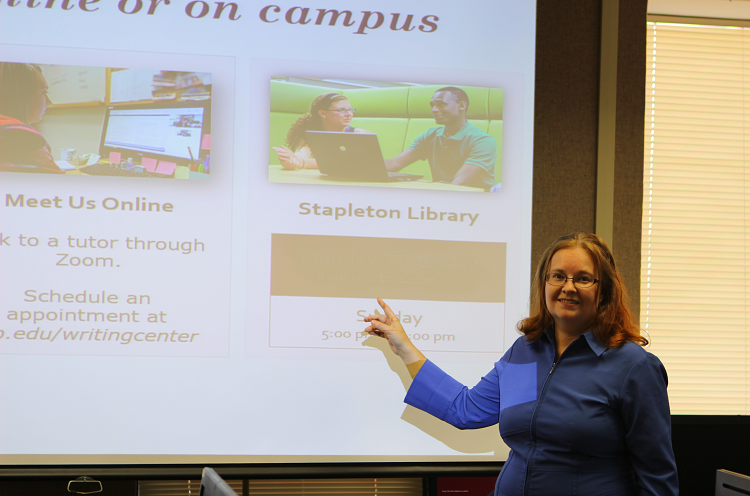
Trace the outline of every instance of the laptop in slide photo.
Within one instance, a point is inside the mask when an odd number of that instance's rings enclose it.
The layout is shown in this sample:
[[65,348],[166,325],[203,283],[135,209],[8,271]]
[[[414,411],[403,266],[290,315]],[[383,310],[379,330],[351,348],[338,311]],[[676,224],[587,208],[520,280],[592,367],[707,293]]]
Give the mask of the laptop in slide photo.
[[378,140],[377,134],[316,131],[306,131],[306,140],[318,165],[320,172],[329,178],[335,180],[369,182],[411,181],[422,179],[422,175],[387,172]]

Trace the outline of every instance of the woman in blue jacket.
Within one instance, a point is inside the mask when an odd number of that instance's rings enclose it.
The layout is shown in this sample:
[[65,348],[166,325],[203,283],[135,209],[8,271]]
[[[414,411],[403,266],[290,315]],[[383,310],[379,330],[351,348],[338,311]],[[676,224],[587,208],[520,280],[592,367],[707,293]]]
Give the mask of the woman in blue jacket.
[[537,495],[678,495],[677,473],[671,442],[671,423],[667,392],[667,373],[658,358],[641,348],[647,344],[628,307],[625,287],[606,242],[594,234],[576,233],[558,238],[543,254],[532,283],[531,316],[517,324],[522,335],[479,383],[469,390],[434,365],[410,342],[393,311],[379,298],[386,315],[373,315],[364,319],[371,324],[365,331],[386,338],[394,352],[401,357],[414,378],[404,401],[460,428],[480,428],[498,423],[501,435],[512,451],[498,478],[495,491],[496,496]]

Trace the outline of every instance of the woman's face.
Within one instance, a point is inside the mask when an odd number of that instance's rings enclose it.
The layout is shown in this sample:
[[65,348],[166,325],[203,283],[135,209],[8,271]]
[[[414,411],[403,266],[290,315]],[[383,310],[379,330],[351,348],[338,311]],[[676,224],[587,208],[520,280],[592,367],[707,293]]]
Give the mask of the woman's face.
[[40,122],[43,118],[46,112],[47,104],[49,100],[47,95],[48,87],[45,77],[40,74],[38,78],[38,83],[36,88],[31,95],[28,107],[27,115],[28,123],[31,124]]
[[[585,332],[593,325],[600,300],[599,282],[588,288],[579,288],[574,285],[572,279],[567,279],[563,286],[555,286],[545,282],[545,301],[548,309],[554,320],[556,329],[564,332],[581,334]],[[582,247],[573,247],[559,250],[552,256],[548,273],[561,275],[568,278],[576,278],[585,275],[598,280],[598,275],[592,255]]]
[[340,100],[331,104],[327,110],[320,110],[319,113],[325,131],[344,131],[349,125],[353,117],[353,111],[343,111],[346,109],[350,109],[351,106],[348,100]]

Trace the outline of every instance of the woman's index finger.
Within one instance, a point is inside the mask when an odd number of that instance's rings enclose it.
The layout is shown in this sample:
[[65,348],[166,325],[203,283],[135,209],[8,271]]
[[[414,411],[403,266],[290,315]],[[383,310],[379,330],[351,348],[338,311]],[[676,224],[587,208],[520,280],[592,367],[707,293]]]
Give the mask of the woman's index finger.
[[378,301],[378,302],[381,307],[384,311],[386,315],[389,319],[393,319],[398,320],[398,318],[396,315],[386,303],[379,296]]

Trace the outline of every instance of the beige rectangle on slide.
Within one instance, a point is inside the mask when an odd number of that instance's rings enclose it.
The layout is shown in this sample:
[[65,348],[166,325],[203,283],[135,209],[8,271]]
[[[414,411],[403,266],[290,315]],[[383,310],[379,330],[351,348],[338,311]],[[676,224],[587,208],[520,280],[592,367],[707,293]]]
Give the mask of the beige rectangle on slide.
[[272,234],[271,295],[346,298],[376,298],[437,301],[505,303],[506,243],[501,243],[335,236]]

